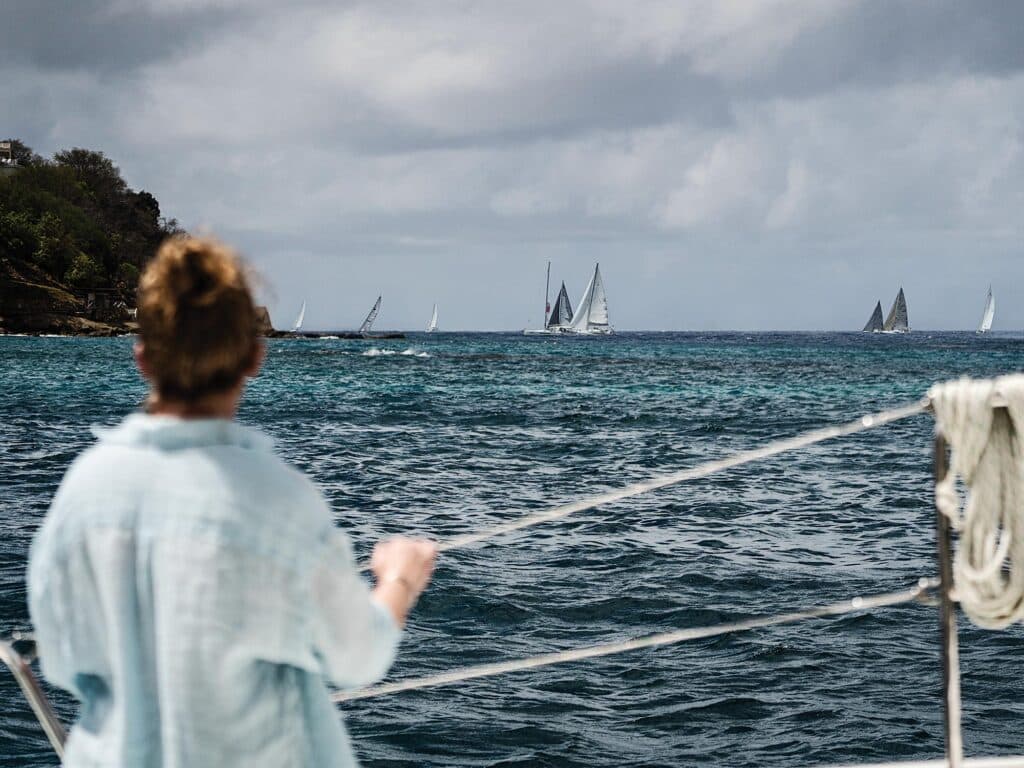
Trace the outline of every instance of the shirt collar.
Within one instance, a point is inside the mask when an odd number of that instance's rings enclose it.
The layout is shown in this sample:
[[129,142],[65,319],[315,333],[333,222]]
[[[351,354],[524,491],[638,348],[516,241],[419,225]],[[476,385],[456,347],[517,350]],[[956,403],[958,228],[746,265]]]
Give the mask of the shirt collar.
[[167,449],[178,449],[211,446],[233,446],[251,450],[270,451],[273,444],[272,439],[257,429],[239,424],[228,419],[212,418],[185,419],[173,416],[135,413],[129,415],[118,425],[111,428],[93,427],[92,432],[102,442],[122,445],[149,446]]

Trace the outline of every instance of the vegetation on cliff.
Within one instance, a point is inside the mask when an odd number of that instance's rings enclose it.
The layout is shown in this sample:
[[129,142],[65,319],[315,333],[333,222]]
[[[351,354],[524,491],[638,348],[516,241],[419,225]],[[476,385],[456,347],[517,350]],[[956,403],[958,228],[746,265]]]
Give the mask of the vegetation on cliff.
[[78,148],[57,152],[51,160],[43,159],[20,141],[12,140],[18,170],[0,177],[0,256],[36,267],[56,282],[76,288],[114,288],[121,286],[133,291],[140,269],[163,239],[178,229],[176,220],[162,217],[158,200],[149,192],[132,190],[123,179],[117,166],[101,152]]
[[[101,152],[78,148],[57,152],[50,160],[42,158],[22,142],[11,139],[14,167],[6,166],[0,176],[0,330],[79,332],[114,331],[128,319],[127,307],[134,306],[134,294],[140,270],[165,237],[180,231],[176,220],[163,217],[157,199],[148,192],[131,190],[115,164]],[[105,293],[104,310],[87,295],[89,291]]]

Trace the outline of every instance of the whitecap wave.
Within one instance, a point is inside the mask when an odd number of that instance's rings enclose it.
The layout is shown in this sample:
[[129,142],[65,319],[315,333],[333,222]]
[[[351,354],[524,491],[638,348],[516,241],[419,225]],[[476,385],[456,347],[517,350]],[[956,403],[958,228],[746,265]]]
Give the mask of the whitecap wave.
[[379,348],[374,347],[367,350],[362,353],[363,356],[371,357],[386,356],[392,356],[396,355],[401,356],[423,358],[429,358],[430,356],[427,352],[409,348],[399,351],[393,349]]

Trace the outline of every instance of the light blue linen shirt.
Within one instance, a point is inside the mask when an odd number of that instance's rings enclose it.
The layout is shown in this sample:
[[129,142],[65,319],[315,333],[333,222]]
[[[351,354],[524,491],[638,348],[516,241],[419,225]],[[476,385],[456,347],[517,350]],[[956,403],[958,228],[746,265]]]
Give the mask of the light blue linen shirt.
[[96,432],[100,440],[72,463],[32,547],[29,570],[29,604],[46,678],[81,700],[80,718],[69,735],[64,765],[70,768],[141,768],[353,766],[356,762],[340,716],[328,697],[328,681],[343,687],[363,686],[381,678],[393,660],[401,632],[358,574],[347,537],[334,527],[331,512],[313,483],[272,454],[269,439],[258,431],[221,419],[189,420],[134,413],[112,430]]

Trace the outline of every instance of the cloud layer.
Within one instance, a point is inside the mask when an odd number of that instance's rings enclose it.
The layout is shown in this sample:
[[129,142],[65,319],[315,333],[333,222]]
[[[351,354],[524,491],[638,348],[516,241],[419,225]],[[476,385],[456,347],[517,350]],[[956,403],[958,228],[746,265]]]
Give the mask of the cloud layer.
[[368,3],[203,1],[44,3],[16,0],[0,33],[2,133],[18,136],[43,153],[74,145],[103,149],[121,165],[131,184],[152,191],[187,227],[207,227],[240,244],[266,274],[274,320],[286,326],[304,298],[309,326],[352,327],[380,291],[386,295],[380,322],[390,327],[420,327],[436,300],[447,328],[513,329],[539,321],[544,263],[577,294],[597,259],[605,272],[614,324],[623,328],[859,328],[878,298],[887,304],[902,283],[916,327],[953,328],[976,324],[988,282],[996,283],[1000,328],[1024,327],[1022,241],[1024,106],[1024,7],[1012,3],[797,1],[764,2]]

